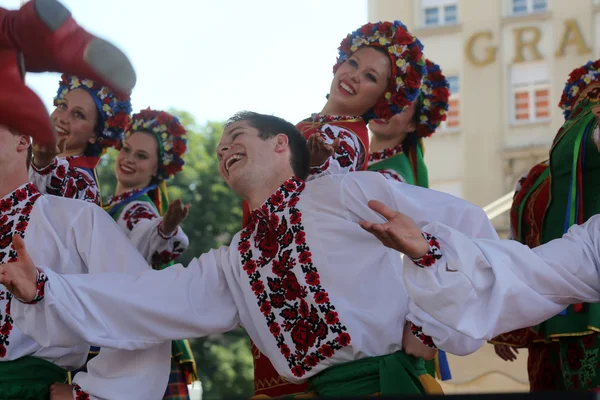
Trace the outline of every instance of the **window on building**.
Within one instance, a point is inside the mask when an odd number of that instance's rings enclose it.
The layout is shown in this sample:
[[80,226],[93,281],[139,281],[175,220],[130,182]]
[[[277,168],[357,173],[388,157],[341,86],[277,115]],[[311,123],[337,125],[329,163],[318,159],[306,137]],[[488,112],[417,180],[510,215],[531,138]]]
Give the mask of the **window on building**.
[[547,8],[547,0],[510,0],[511,4],[511,10],[512,14],[518,15],[523,14],[532,13],[545,11]]
[[550,95],[549,74],[547,65],[543,64],[533,64],[531,65],[520,65],[511,67],[511,79],[512,119],[513,123],[521,123],[542,122],[550,120]]
[[459,77],[455,75],[445,76],[449,83],[450,89],[449,107],[448,109],[446,121],[442,122],[439,129],[449,131],[454,130],[458,130],[460,127],[460,95]]
[[421,4],[423,17],[423,24],[426,26],[433,26],[452,25],[458,23],[457,6],[457,0],[421,0]]

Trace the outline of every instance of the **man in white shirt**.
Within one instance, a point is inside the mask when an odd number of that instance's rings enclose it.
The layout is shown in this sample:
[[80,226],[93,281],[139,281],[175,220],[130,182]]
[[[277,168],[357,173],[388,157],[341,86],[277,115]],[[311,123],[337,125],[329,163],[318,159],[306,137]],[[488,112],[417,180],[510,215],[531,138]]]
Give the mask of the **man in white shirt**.
[[[111,271],[138,274],[150,269],[143,258],[107,213],[96,205],[76,200],[41,195],[35,185],[28,181],[27,167],[30,157],[30,136],[11,132],[0,124],[0,265],[15,262],[18,258],[12,237],[27,244],[31,259],[38,263],[48,263],[60,274],[85,274]],[[47,399],[49,394],[58,395],[63,389],[56,387],[49,389],[54,382],[64,383],[68,371],[82,366],[86,362],[89,346],[82,343],[66,347],[41,346],[15,326],[9,307],[16,301],[4,286],[0,285],[0,399]],[[171,344],[157,342],[146,349],[129,351],[106,348],[88,364],[88,373],[81,372],[75,375],[69,398],[86,399],[160,399],[166,388],[170,369],[170,356]],[[63,312],[68,313],[82,308],[81,303],[66,304]]]
[[[49,269],[51,262],[30,262],[23,251],[20,263],[2,268],[3,279],[20,299],[31,301],[35,295],[36,265],[40,267],[37,290],[46,297],[35,306],[14,302],[10,308],[17,325],[43,345],[68,346],[84,342],[104,347],[136,350],[167,340],[208,335],[228,331],[242,324],[260,351],[270,359],[280,375],[293,382],[309,381],[310,387],[320,395],[354,396],[378,393],[392,395],[425,392],[419,378],[424,372],[422,361],[406,356],[401,350],[405,329],[409,300],[403,285],[401,260],[397,252],[385,248],[357,223],[365,219],[383,220],[366,205],[373,198],[410,214],[423,225],[431,220],[439,220],[458,228],[467,235],[497,239],[496,232],[481,209],[449,195],[401,183],[389,182],[382,176],[368,172],[326,176],[307,183],[309,157],[306,141],[293,125],[276,117],[244,112],[231,119],[218,146],[219,170],[228,185],[250,204],[252,222],[233,237],[231,244],[201,255],[186,267],[175,266],[163,271],[149,271],[136,277],[119,274],[96,275],[91,279],[82,275],[60,275]],[[446,342],[469,340],[460,335],[445,338]],[[66,312],[73,302],[82,306]],[[130,268],[124,259],[122,268]]]

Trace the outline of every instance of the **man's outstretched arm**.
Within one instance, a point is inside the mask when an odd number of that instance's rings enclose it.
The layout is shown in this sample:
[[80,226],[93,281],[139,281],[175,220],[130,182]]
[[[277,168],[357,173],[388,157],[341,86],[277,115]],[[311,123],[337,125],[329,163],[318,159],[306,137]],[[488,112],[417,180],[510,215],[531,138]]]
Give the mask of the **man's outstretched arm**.
[[[192,261],[187,269],[180,265],[160,271],[148,271],[137,275],[118,273],[58,275],[48,268],[41,267],[37,269],[26,253],[22,240],[16,239],[14,244],[19,254],[17,262],[0,266],[0,282],[19,299],[25,302],[33,301],[38,304],[26,304],[22,302],[12,302],[11,313],[19,329],[36,340],[41,346],[59,346],[72,345],[75,339],[97,346],[129,350],[143,349],[164,341],[189,338],[224,332],[232,329],[239,324],[238,313],[220,264],[228,255],[227,249],[213,250]],[[38,279],[37,288],[34,280],[37,275]]]
[[[419,326],[438,343],[444,340],[440,337],[437,341],[435,336],[449,330],[458,332],[476,340],[487,340],[499,334],[520,328],[536,325],[563,310],[567,305],[582,302],[600,302],[600,216],[594,217],[581,226],[573,226],[564,237],[533,249],[514,241],[470,238],[457,230],[437,222],[425,225],[421,230],[409,217],[386,208],[388,223],[374,224],[364,221],[361,225],[375,235],[387,246],[409,255],[404,261],[404,281],[411,300],[409,319]],[[380,205],[374,204],[378,211],[383,209]]]

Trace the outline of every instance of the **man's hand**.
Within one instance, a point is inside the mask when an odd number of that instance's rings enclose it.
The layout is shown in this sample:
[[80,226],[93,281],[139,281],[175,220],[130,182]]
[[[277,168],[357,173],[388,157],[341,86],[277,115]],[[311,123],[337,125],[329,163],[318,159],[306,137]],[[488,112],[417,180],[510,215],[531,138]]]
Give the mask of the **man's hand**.
[[166,236],[170,236],[178,227],[180,223],[184,221],[188,215],[189,211],[191,207],[191,204],[183,205],[181,199],[177,199],[170,204],[163,218],[160,228],[161,232]]
[[514,362],[517,358],[517,354],[519,353],[517,349],[507,345],[494,345],[494,349],[496,353],[499,357],[505,361],[509,361]]
[[309,137],[308,142],[308,146],[310,153],[310,167],[316,167],[320,166],[326,162],[335,152],[338,148],[340,144],[340,138],[336,138],[332,144],[326,144],[323,138],[320,134],[316,133]]
[[49,147],[40,145],[35,142],[32,143],[33,163],[37,168],[43,168],[51,164],[55,157],[63,153],[65,149],[66,143],[66,137],[61,137],[55,147]]
[[36,267],[26,251],[23,239],[17,234],[13,236],[13,245],[17,253],[17,257],[18,261],[0,265],[0,284],[4,285],[8,291],[12,293],[16,298],[25,303],[30,302],[35,298],[37,289],[36,281],[38,272]]
[[429,248],[429,244],[423,237],[420,229],[412,219],[405,215],[393,210],[377,200],[371,200],[368,204],[370,208],[380,214],[389,221],[385,223],[375,223],[364,221],[360,222],[361,227],[376,236],[385,246],[396,250],[414,259],[420,258],[428,252]]
[[60,383],[55,383],[50,386],[50,400],[73,400],[73,386],[71,385]]
[[402,344],[402,348],[406,354],[412,355],[412,356],[425,359],[426,360],[430,360],[434,358],[438,350],[425,345],[412,333],[411,323],[407,321],[404,328],[403,335]]

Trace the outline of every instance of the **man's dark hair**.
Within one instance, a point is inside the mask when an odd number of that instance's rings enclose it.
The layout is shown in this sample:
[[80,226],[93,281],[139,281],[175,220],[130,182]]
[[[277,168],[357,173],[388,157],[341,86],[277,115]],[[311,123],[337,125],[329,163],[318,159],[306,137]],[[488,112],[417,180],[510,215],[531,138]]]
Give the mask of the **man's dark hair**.
[[28,170],[29,170],[32,160],[32,146],[30,145],[27,149],[27,154],[26,163]]
[[260,138],[264,140],[273,137],[278,134],[284,134],[287,136],[291,152],[290,164],[293,170],[295,176],[303,180],[307,178],[310,166],[310,156],[306,140],[294,125],[283,119],[275,116],[256,113],[248,111],[242,111],[229,118],[224,126],[225,128],[236,122],[247,121],[249,125],[258,130]]

